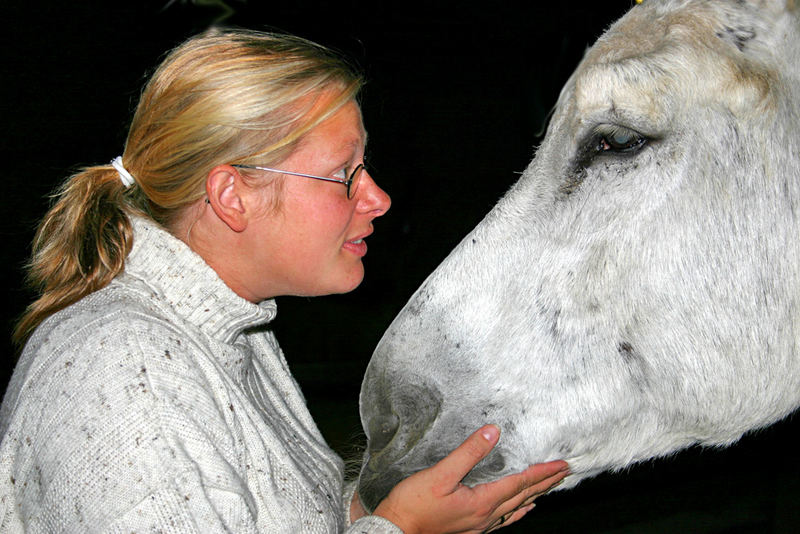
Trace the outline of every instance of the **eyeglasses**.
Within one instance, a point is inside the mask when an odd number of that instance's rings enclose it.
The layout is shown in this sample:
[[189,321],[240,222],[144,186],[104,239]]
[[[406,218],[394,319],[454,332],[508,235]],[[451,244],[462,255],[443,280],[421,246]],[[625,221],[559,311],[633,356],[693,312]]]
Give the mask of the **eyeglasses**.
[[345,185],[347,189],[346,193],[348,199],[352,199],[356,194],[360,180],[366,168],[363,163],[356,166],[354,170],[349,175],[347,179],[340,179],[329,177],[325,177],[265,167],[249,165],[237,164],[232,165],[233,167],[240,168],[260,170],[309,178],[319,180],[331,182],[336,182]]

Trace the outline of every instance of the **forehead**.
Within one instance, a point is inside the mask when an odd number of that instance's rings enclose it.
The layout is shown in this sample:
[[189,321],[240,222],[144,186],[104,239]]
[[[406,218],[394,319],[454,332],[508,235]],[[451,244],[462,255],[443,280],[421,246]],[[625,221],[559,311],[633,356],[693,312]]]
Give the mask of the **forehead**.
[[354,101],[349,101],[341,107],[333,114],[310,131],[304,138],[302,145],[325,143],[329,150],[340,151],[359,149],[365,147],[367,135],[364,126],[360,109]]

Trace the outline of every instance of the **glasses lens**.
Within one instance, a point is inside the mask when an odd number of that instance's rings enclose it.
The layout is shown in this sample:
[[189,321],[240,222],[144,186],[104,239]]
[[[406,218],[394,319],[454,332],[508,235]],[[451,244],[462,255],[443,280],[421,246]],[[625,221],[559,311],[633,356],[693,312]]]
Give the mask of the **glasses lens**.
[[355,195],[358,189],[359,183],[361,178],[365,171],[365,168],[363,164],[359,164],[354,170],[351,174],[348,183],[348,192],[347,190],[348,199],[352,199]]

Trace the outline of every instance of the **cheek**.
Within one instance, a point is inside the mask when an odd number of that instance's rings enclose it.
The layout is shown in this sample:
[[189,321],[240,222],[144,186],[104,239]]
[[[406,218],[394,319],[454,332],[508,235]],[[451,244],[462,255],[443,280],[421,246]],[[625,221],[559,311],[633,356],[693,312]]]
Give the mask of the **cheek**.
[[293,257],[299,271],[298,275],[310,274],[314,276],[319,276],[341,260],[343,252],[342,246],[347,235],[348,225],[341,217],[337,218],[330,214],[326,216],[320,212],[308,213],[306,217],[297,218],[294,225],[287,228],[285,233],[280,237],[282,250]]
[[337,249],[341,247],[347,238],[355,235],[353,220],[354,210],[348,205],[343,206],[333,205],[325,209],[321,209],[312,214],[306,220],[305,231],[309,233],[309,237],[322,247],[326,246],[332,249]]
[[345,252],[342,247],[346,239],[366,229],[359,229],[354,222],[355,208],[353,204],[337,197],[323,197],[319,195],[309,198],[299,195],[286,197],[283,207],[283,216],[280,222],[280,230],[273,235],[280,240],[284,252],[294,255],[299,268],[318,275],[333,263],[341,261]]

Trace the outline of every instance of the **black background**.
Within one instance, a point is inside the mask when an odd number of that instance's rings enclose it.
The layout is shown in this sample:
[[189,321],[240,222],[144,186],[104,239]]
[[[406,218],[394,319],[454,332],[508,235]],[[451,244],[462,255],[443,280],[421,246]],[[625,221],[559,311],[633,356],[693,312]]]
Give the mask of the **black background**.
[[[2,236],[6,247],[0,273],[4,293],[1,382],[6,385],[16,355],[9,339],[13,321],[32,298],[22,284],[22,271],[36,223],[47,208],[47,194],[78,166],[109,161],[121,152],[127,125],[145,79],[168,49],[226,16],[224,24],[291,32],[343,51],[361,65],[369,79],[361,100],[370,140],[368,155],[376,180],[394,199],[389,215],[377,221],[366,262],[367,278],[352,294],[315,299],[281,298],[276,326],[283,349],[308,398],[310,408],[333,448],[356,460],[361,440],[357,409],[358,388],[365,366],[384,329],[416,288],[454,246],[478,222],[530,161],[558,92],[588,46],[633,4],[629,1],[541,3],[527,2],[470,3],[442,2],[280,2],[251,0],[97,1],[14,1],[2,6],[2,134],[0,140],[3,186]],[[737,446],[723,451],[695,449],[583,483],[578,489],[541,498],[535,512],[503,532],[584,533],[732,533],[799,532],[800,462],[796,449],[797,421],[788,420],[742,440]]]

